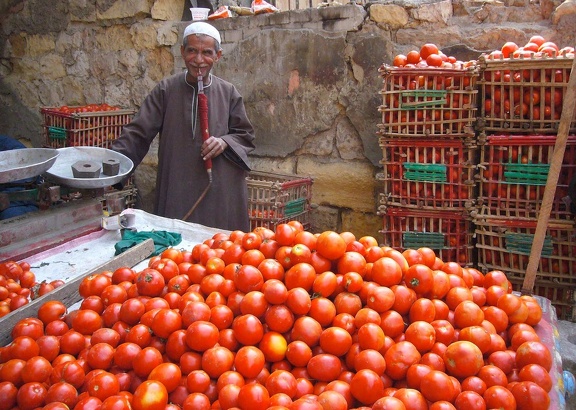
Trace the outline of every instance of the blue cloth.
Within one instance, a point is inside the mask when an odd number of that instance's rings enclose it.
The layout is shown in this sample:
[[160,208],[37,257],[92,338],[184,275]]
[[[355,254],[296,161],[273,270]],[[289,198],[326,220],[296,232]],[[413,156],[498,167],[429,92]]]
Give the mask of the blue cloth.
[[[32,201],[11,201],[8,208],[0,211],[0,220],[8,219],[14,217],[22,215],[29,212],[33,212],[38,210],[38,206]],[[24,144],[13,138],[4,135],[0,135],[0,151],[6,151],[26,148]],[[25,187],[11,186],[0,184],[0,192],[11,192],[24,190]],[[38,177],[34,177],[23,180],[12,182],[11,185],[20,184],[33,183]]]

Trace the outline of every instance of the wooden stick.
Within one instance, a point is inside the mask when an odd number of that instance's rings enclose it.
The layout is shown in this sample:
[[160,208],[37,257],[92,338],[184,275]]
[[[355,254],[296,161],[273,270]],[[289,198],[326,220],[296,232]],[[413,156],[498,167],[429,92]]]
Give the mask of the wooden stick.
[[571,73],[565,94],[556,142],[552,156],[550,168],[543,196],[542,205],[538,216],[538,220],[525,277],[522,286],[521,293],[530,295],[532,293],[539,264],[544,241],[559,177],[563,161],[570,125],[573,119],[576,102],[576,57],[572,63]]
[[0,346],[5,346],[12,340],[11,333],[15,325],[22,319],[29,317],[36,317],[39,307],[46,302],[53,300],[57,300],[62,301],[68,308],[82,299],[79,294],[79,286],[83,279],[91,275],[108,270],[112,271],[125,266],[132,267],[150,256],[155,249],[153,239],[147,239],[110,260],[87,272],[73,279],[65,284],[19,308],[0,319]]

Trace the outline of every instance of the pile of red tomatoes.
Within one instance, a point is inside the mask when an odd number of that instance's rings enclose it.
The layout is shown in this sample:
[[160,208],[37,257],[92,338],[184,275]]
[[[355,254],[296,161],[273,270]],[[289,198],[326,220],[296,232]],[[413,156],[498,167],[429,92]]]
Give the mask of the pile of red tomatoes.
[[23,319],[12,330],[12,343],[0,349],[0,409],[249,409],[335,409],[426,410],[547,409],[550,403],[552,354],[535,331],[543,313],[534,297],[515,295],[503,271],[483,273],[451,261],[441,261],[430,247],[402,251],[380,246],[373,237],[328,231],[316,235],[303,229],[298,221],[278,225],[274,230],[259,227],[250,232],[219,233],[188,250],[170,248],[148,261],[146,268],[137,271],[126,267],[85,277],[78,290],[82,298],[79,309],[70,310],[58,300],[44,303],[36,316]]
[[22,306],[27,304],[32,300],[47,293],[55,288],[65,283],[61,280],[37,282],[35,273],[31,270],[30,265],[26,262],[7,261],[0,263],[0,318],[3,317]]

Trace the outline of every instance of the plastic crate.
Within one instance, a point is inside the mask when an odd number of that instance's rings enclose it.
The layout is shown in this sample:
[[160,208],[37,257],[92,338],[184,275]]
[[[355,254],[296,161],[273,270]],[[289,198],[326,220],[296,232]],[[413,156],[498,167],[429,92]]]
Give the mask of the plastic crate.
[[[555,136],[547,135],[541,136],[499,135],[487,137],[484,145],[480,145],[480,151],[478,203],[480,207],[486,207],[492,215],[531,220],[538,217],[540,210],[556,140]],[[550,219],[573,219],[570,209],[568,190],[571,181],[576,173],[576,136],[569,136],[566,143],[564,157],[558,180],[553,203],[550,214]]]
[[457,262],[462,266],[471,266],[475,263],[472,222],[470,218],[460,213],[452,211],[426,211],[392,208],[388,208],[383,213],[383,246],[389,246],[400,251],[408,249],[417,249],[421,247],[428,247],[436,251],[436,255],[446,262],[451,261]]
[[433,142],[423,139],[394,139],[380,137],[380,143],[383,153],[383,172],[377,175],[377,179],[383,182],[383,191],[379,196],[380,205],[416,209],[441,210],[472,210],[475,205],[478,149],[476,145],[466,144],[463,139],[447,140],[437,140]]
[[310,211],[313,179],[309,177],[285,174],[252,171],[247,178],[248,194],[248,209],[251,229],[262,226],[274,230],[278,224],[294,220],[300,221],[308,230],[310,224],[309,217]]
[[[479,58],[480,74],[478,82],[480,93],[480,117],[478,123],[478,130],[491,133],[557,134],[564,98],[567,89],[573,58],[568,58],[563,56],[538,58],[517,58],[487,59],[485,55]],[[571,133],[576,132],[576,116],[568,129]]]
[[[524,279],[528,263],[537,224],[537,220],[527,221],[489,215],[484,212],[474,219],[477,251],[478,257],[478,266],[485,271],[494,270],[505,271],[510,278]],[[572,221],[558,221],[549,221],[543,244],[536,279],[542,285],[552,286],[565,285],[576,286],[576,232]]]
[[[574,309],[576,304],[575,293],[576,287],[556,284],[542,283],[537,280],[534,285],[532,292],[532,295],[540,296],[549,299],[555,311],[557,318],[561,320],[576,321],[576,309]],[[509,278],[515,291],[521,292],[523,282],[523,278],[511,276]]]
[[[129,123],[135,113],[135,110],[125,109],[119,109],[108,111],[102,111],[66,113],[61,111],[57,108],[42,108],[41,113],[43,117],[44,144],[46,147],[57,148],[76,146],[95,146],[109,148],[111,142],[119,137],[123,127]],[[73,109],[78,107],[69,107]]]
[[382,93],[383,97],[383,104],[378,108],[382,115],[382,124],[378,125],[380,134],[384,136],[415,137],[435,136],[444,137],[473,137],[475,132],[474,128],[477,115],[477,86],[478,70],[476,66],[465,69],[419,68],[393,67],[382,65],[379,70],[384,82]]

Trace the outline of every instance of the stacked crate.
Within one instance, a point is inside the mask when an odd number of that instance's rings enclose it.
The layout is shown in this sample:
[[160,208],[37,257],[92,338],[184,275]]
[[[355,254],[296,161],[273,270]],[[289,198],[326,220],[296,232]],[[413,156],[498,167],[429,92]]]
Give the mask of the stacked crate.
[[[131,121],[136,111],[131,109],[125,109],[105,104],[91,104],[83,106],[47,107],[39,109],[43,119],[43,134],[44,138],[43,145],[50,148],[59,148],[85,146],[90,146],[106,148],[110,148],[113,141],[119,137],[123,127]],[[131,175],[120,192],[111,187],[104,188],[103,203],[103,209],[105,213],[111,213],[117,206],[113,204],[123,207],[135,207],[137,200],[137,189],[135,185],[133,176]]]
[[[510,58],[490,59],[483,56],[479,59],[480,71],[479,85],[481,108],[478,124],[480,155],[479,169],[478,212],[474,219],[479,268],[485,271],[500,270],[506,272],[515,289],[519,291],[523,283],[549,171],[562,109],[563,98],[566,91],[573,59],[562,56],[542,58]],[[576,233],[568,195],[568,187],[576,172],[576,121],[569,125],[569,134],[536,277],[533,293],[549,298],[556,309],[559,318],[572,320],[576,279]]]
[[88,110],[88,108],[80,107],[68,107],[66,111],[53,107],[41,108],[43,119],[44,145],[51,148],[59,148],[75,146],[95,146],[109,148],[113,140],[119,137],[123,127],[131,121],[135,111],[128,109],[110,108],[100,111],[70,111],[76,108]]
[[379,142],[383,155],[382,163],[383,169],[377,176],[382,191],[379,195],[379,214],[383,216],[383,244],[402,251],[409,248],[431,247],[443,261],[456,261],[465,267],[474,264],[473,228],[470,213],[475,208],[477,149],[474,126],[476,118],[476,110],[478,70],[474,65],[464,69],[399,67],[381,66],[380,71],[384,84],[382,92],[383,104],[378,108],[382,115],[382,122],[379,126]]
[[278,224],[294,221],[300,221],[306,230],[310,228],[310,217],[313,178],[296,175],[255,171],[251,171],[247,178],[248,196],[248,208],[251,231],[257,227],[263,227],[274,230]]

